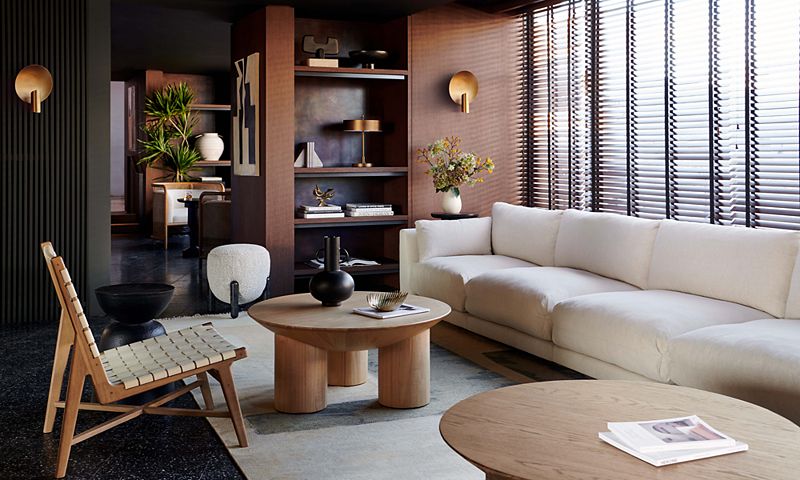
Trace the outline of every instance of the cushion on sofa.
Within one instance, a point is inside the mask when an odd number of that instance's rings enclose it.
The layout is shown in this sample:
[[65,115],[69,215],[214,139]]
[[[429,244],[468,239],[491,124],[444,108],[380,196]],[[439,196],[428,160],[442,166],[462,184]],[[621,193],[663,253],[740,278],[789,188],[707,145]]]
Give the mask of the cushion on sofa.
[[761,405],[787,417],[796,422],[800,421],[800,331],[800,320],[763,319],[737,324],[712,326],[686,333],[675,338],[670,342],[668,353],[670,377],[678,384],[712,391],[732,396]]
[[492,248],[494,253],[522,259],[543,266],[554,266],[555,247],[562,211],[519,206],[498,202],[493,205],[492,212]]
[[654,240],[659,227],[660,222],[615,214],[568,210],[563,213],[558,233],[555,252],[555,265],[582,269],[629,283],[641,288],[645,288]]
[[738,303],[762,310],[773,316],[780,317],[784,315],[790,280],[798,248],[798,234],[790,231],[766,230],[673,221],[663,221],[656,238],[648,282],[648,288],[680,291]]
[[420,262],[431,258],[447,256],[468,255],[488,255],[492,253],[491,244],[491,230],[492,220],[488,217],[444,221],[428,220],[418,220],[416,224],[418,248]]
[[659,290],[644,290],[635,292],[602,293],[569,299],[556,306],[553,313],[553,340],[556,345],[618,366],[651,379],[666,382],[670,380],[665,358],[669,340],[686,332],[713,325],[739,323],[764,318],[768,315],[761,311],[738,304],[679,292]]
[[412,280],[416,293],[446,302],[455,310],[464,311],[465,293],[465,285],[471,278],[486,272],[501,269],[519,267],[534,267],[534,265],[519,259],[498,255],[464,255],[433,258],[415,265]]
[[800,252],[798,252],[798,256],[796,258],[790,283],[789,291],[785,309],[784,318],[796,319],[800,319]]
[[549,341],[551,337],[551,313],[554,306],[559,302],[575,296],[601,292],[638,290],[631,285],[581,270],[557,267],[540,267],[538,268],[518,268],[493,271],[476,276],[467,283],[465,308],[467,312],[482,319],[510,327],[533,336]]

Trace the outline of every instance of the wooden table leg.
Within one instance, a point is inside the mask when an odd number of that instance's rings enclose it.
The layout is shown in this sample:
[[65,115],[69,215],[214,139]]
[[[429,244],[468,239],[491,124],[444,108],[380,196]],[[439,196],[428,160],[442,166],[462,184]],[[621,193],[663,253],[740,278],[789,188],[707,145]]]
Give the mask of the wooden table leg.
[[279,411],[289,413],[312,413],[326,408],[327,369],[327,352],[322,349],[276,334],[275,339],[275,408]]
[[337,386],[353,386],[362,384],[367,381],[368,363],[368,350],[361,351],[341,352],[328,351],[328,385]]
[[424,332],[397,343],[379,349],[379,402],[385,406],[395,408],[414,408],[424,406],[430,402],[430,352],[429,329]]

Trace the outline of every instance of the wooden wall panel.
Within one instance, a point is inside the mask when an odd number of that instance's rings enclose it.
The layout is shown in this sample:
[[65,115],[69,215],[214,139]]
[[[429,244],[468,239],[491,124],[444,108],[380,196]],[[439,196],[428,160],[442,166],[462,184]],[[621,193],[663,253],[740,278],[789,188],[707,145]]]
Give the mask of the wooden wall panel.
[[[421,12],[411,17],[411,79],[412,85],[411,154],[414,159],[411,175],[412,187],[412,216],[414,220],[428,218],[431,212],[441,210],[439,195],[435,194],[430,177],[424,174],[424,166],[416,162],[416,150],[443,136],[457,135],[462,137],[464,150],[493,158],[497,165],[496,171],[485,183],[462,189],[464,210],[488,215],[494,201],[522,202],[522,139],[520,127],[520,106],[522,91],[522,75],[519,69],[522,51],[519,45],[521,22],[516,18],[489,14],[460,5],[450,5]],[[461,70],[471,70],[479,79],[479,94],[470,106],[471,113],[464,115],[448,96],[448,83],[451,75]]]
[[[3,230],[0,242],[0,325],[57,321],[57,305],[39,248],[40,241],[51,240],[70,268],[85,304],[94,304],[93,288],[107,281],[110,251],[109,174],[109,8],[107,0],[3,0],[0,4],[0,143],[0,224]],[[16,97],[13,81],[21,67],[37,63],[46,66],[54,76],[54,91],[43,104],[42,114],[34,114]]]

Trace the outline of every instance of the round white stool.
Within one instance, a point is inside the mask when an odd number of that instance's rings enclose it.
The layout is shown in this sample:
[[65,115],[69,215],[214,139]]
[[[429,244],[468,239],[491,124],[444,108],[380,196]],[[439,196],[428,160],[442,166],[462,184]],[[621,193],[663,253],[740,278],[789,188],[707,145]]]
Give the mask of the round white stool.
[[266,293],[271,264],[269,252],[263,246],[252,244],[230,244],[217,247],[210,251],[207,258],[207,276],[211,293],[222,302],[231,304],[231,317],[236,318],[239,312],[239,305],[254,301]]

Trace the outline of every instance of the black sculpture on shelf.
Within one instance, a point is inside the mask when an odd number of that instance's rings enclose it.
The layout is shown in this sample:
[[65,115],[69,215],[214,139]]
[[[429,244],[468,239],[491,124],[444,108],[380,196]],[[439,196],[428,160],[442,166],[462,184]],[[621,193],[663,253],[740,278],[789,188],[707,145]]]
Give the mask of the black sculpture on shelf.
[[[340,269],[340,236],[324,236],[324,269],[312,277],[309,284],[309,290],[312,296],[321,302],[323,306],[338,306],[353,295],[354,287],[353,277]],[[345,249],[345,259],[349,261],[349,256]]]

